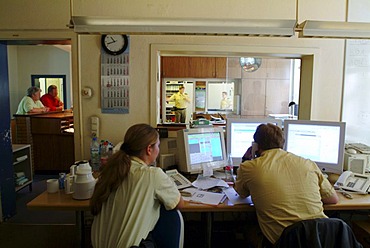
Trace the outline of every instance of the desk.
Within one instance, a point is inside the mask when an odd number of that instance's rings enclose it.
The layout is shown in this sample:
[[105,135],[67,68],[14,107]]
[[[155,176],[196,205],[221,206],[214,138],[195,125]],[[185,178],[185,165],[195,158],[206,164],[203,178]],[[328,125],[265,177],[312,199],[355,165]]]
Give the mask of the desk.
[[[72,211],[76,211],[76,227],[81,247],[84,247],[84,211],[89,211],[89,200],[74,200],[71,194],[65,194],[64,191],[59,191],[58,193],[50,194],[45,191],[28,203],[27,206],[30,209],[41,210]],[[226,198],[225,202],[216,206],[207,205],[189,202],[185,202],[185,206],[181,210],[181,212],[200,212],[207,213],[207,245],[209,248],[211,243],[210,241],[212,230],[211,223],[212,225],[212,217],[211,213],[218,212],[243,212],[247,211],[251,212],[256,211],[254,207],[247,205],[232,205]],[[370,195],[363,195],[353,194],[353,199],[345,198],[342,194],[338,193],[339,201],[337,204],[330,204],[324,205],[324,209],[332,211],[333,210],[339,211],[352,210],[370,210]]]

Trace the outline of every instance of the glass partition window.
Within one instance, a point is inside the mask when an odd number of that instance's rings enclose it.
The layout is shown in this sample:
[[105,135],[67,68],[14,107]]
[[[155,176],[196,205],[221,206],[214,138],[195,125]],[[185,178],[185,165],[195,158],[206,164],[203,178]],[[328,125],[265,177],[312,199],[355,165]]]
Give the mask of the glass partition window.
[[207,89],[208,89],[207,96],[207,107],[208,111],[232,111],[233,109],[234,87],[234,82],[230,82],[228,83],[224,81],[220,82],[208,82]]
[[[32,83],[33,86],[38,86],[41,90],[41,96],[42,96],[47,93],[47,90],[50,85],[55,85],[57,86],[58,96],[63,103],[66,104],[65,98],[65,86],[66,76],[64,75],[31,75]],[[66,106],[63,107],[66,108]]]

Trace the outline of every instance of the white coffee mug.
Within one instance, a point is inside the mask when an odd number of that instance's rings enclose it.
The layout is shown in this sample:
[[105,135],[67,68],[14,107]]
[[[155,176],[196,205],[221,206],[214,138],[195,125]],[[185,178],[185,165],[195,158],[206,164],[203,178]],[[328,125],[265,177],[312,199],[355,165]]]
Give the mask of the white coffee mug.
[[59,191],[59,180],[57,179],[49,179],[45,182],[47,182],[47,192],[50,193],[55,193]]

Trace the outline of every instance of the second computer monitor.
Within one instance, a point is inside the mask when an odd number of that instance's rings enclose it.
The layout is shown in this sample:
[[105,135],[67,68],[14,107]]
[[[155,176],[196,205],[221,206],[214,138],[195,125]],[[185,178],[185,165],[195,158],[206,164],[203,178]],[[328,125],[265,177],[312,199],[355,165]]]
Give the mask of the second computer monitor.
[[244,154],[254,140],[253,136],[258,126],[261,124],[271,123],[282,127],[282,122],[280,119],[266,118],[227,118],[227,130],[226,134],[227,140],[227,151],[233,159],[233,164],[237,166],[241,163]]
[[315,162],[322,171],[337,174],[341,174],[343,170],[343,163],[345,140],[345,122],[339,122],[313,121],[306,120],[284,121],[285,144],[285,148],[287,151],[311,160]]

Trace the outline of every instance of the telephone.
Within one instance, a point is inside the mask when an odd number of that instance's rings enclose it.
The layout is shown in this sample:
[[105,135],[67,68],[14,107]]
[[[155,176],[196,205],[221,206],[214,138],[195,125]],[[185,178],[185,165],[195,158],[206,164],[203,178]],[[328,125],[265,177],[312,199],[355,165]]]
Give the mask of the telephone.
[[251,153],[252,155],[252,159],[256,158],[257,156],[258,158],[257,150],[258,152],[258,144],[256,142],[252,142],[252,149]]
[[356,192],[358,192],[362,194],[366,194],[369,192],[370,180],[370,176],[351,172],[352,171],[344,171],[340,176],[334,186],[337,189],[341,189]]
[[192,184],[186,177],[179,173],[176,169],[171,169],[173,170],[167,170],[166,173],[172,180],[176,185],[178,189],[181,189],[186,188],[192,186]]

